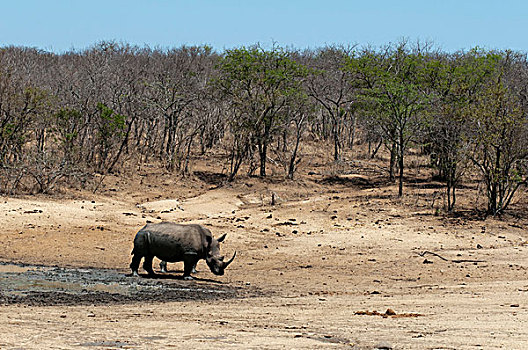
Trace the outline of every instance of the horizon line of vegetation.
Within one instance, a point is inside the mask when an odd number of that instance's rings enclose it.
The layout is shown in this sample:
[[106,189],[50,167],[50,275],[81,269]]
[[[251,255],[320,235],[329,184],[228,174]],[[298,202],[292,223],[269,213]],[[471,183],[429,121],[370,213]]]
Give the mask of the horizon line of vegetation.
[[269,162],[284,169],[285,177],[292,178],[303,163],[303,144],[307,138],[332,145],[332,160],[340,163],[344,152],[359,144],[368,145],[368,157],[374,158],[381,147],[388,151],[387,179],[398,182],[398,195],[403,196],[406,164],[405,159],[412,147],[430,159],[430,165],[436,172],[435,177],[445,184],[446,212],[453,212],[457,200],[456,190],[468,175],[477,173],[484,184],[487,202],[486,212],[493,215],[501,214],[508,208],[519,189],[528,182],[528,63],[526,54],[509,50],[486,50],[479,48],[447,54],[426,43],[402,41],[377,48],[335,45],[301,51],[276,45],[264,49],[259,44],[228,49],[218,55],[208,45],[159,50],[112,42],[101,42],[88,49],[57,54],[21,47],[0,47],[0,193],[53,192],[59,186],[84,186],[98,175],[119,171],[130,159],[142,164],[159,160],[168,171],[189,175],[194,157],[215,149],[223,151],[225,162],[224,172],[228,181],[233,181],[243,168],[250,175],[267,176]]

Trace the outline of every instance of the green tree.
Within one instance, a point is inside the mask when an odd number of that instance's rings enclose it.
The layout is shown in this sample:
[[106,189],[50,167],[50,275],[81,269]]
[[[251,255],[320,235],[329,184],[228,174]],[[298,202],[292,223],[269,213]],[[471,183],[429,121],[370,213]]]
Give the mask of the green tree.
[[528,161],[528,124],[526,100],[526,81],[520,90],[511,84],[512,76],[517,74],[516,67],[520,60],[524,61],[523,57],[508,51],[502,53],[493,78],[479,96],[477,102],[472,110],[475,150],[472,155],[472,160],[482,174],[486,188],[488,203],[487,213],[494,215],[503,213],[509,205],[514,195],[521,185],[527,183],[528,174],[526,165]]
[[97,133],[98,159],[97,167],[99,172],[105,172],[110,170],[117,160],[121,153],[117,148],[122,142],[125,135],[126,117],[116,113],[113,110],[102,103],[98,103],[97,108],[99,112],[99,116]]
[[80,146],[78,143],[78,138],[80,131],[83,126],[81,113],[75,109],[61,108],[54,116],[54,125],[52,131],[55,135],[55,140],[56,142],[62,150],[65,159],[69,162],[76,162],[80,160],[75,155],[79,150]]
[[402,42],[397,45],[392,45],[379,52],[367,49],[355,57],[351,57],[347,65],[348,69],[357,74],[361,86],[358,97],[366,112],[370,114],[383,132],[385,140],[389,143],[391,154],[389,175],[392,181],[394,178],[394,169],[396,160],[398,161],[399,175],[399,196],[403,195],[404,157],[408,146],[425,124],[425,111],[429,104],[429,97],[424,88],[424,76],[427,57],[420,48],[410,49],[406,42]]
[[495,69],[497,56],[478,49],[474,49],[467,53],[458,53],[451,55],[440,55],[429,61],[426,68],[431,90],[434,117],[428,127],[428,135],[425,142],[435,160],[434,165],[439,169],[439,176],[446,184],[447,210],[452,212],[456,203],[456,189],[469,164],[472,127],[471,120],[471,108],[476,102],[478,94]]
[[[305,67],[296,62],[290,57],[290,53],[284,49],[274,46],[268,51],[257,45],[250,47],[244,47],[227,50],[218,66],[219,76],[216,82],[218,88],[224,93],[233,114],[231,125],[237,126],[232,129],[235,138],[244,135],[243,140],[250,142],[257,147],[260,163],[260,176],[266,176],[266,165],[269,144],[280,126],[285,124],[280,121],[284,117],[283,111],[296,96],[301,87],[301,80],[306,74]],[[238,144],[237,151],[249,149],[249,147]],[[242,156],[248,152],[241,152]]]

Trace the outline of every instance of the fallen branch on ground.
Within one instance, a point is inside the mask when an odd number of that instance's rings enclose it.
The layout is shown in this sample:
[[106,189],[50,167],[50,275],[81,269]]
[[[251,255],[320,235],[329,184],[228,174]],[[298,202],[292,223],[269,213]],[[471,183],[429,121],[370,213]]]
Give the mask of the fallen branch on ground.
[[416,253],[420,256],[423,257],[427,254],[430,254],[435,256],[445,261],[456,263],[463,263],[467,262],[472,263],[487,262],[484,260],[464,259],[447,259],[436,253],[429,251],[425,251],[421,253]]

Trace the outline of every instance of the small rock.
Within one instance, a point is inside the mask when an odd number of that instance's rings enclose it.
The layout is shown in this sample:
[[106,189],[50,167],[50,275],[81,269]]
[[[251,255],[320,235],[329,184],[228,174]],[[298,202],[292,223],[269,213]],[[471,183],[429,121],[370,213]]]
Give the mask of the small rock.
[[476,247],[478,249],[482,249],[483,247],[479,244],[477,244]]
[[375,345],[374,349],[379,350],[392,350],[393,348],[392,344],[389,343],[385,341],[382,341]]
[[423,264],[433,264],[433,262],[427,259],[426,258],[423,262]]
[[393,309],[389,308],[388,308],[385,313],[387,315],[391,315],[389,316],[396,315],[396,313]]

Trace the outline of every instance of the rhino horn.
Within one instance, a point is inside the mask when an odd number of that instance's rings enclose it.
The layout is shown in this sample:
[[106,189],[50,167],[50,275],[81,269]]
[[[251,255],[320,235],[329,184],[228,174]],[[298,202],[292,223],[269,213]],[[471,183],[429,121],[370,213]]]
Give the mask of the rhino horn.
[[224,263],[223,267],[224,269],[227,268],[227,267],[234,259],[236,255],[236,251],[235,251],[232,257],[229,261],[225,262]]

